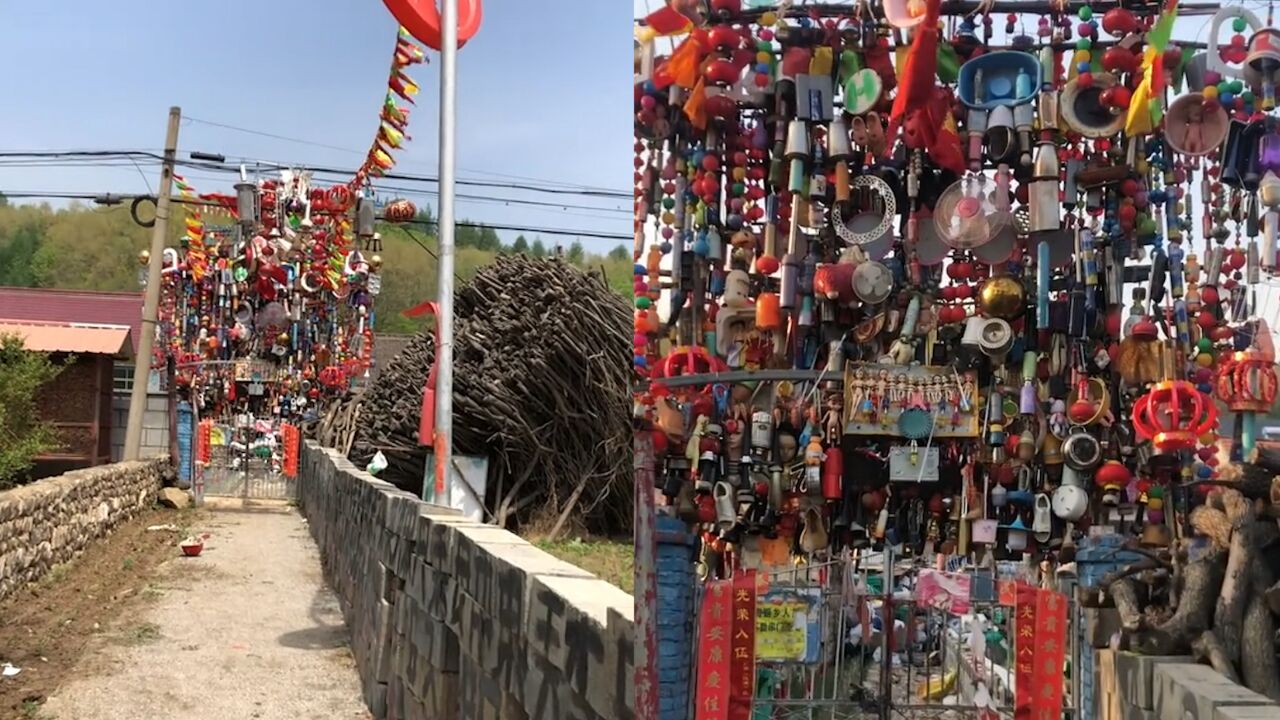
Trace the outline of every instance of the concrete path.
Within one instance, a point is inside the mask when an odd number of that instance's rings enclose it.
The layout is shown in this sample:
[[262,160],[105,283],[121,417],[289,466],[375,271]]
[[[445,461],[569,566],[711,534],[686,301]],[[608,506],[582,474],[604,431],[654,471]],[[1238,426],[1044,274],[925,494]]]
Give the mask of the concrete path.
[[214,510],[202,529],[211,533],[201,557],[167,562],[153,591],[161,595],[135,618],[121,619],[87,655],[77,678],[62,687],[40,710],[49,720],[250,720],[350,719],[370,717],[362,702],[358,677],[347,644],[348,635],[335,596],[323,583],[318,553],[302,518],[293,509],[282,505],[264,509]]

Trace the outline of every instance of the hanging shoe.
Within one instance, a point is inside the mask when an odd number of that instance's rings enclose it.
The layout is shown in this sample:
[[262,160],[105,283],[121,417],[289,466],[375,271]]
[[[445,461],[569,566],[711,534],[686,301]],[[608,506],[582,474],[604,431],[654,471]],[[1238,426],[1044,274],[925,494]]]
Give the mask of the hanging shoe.
[[829,538],[824,519],[820,508],[811,506],[803,513],[804,527],[800,537],[800,547],[806,553],[811,553],[825,549],[829,546]]

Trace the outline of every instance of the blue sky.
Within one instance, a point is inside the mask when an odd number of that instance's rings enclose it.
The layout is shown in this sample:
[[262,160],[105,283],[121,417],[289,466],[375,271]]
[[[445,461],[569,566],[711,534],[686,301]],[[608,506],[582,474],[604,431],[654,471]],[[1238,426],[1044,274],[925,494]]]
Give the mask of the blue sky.
[[[380,0],[275,0],[186,3],[120,0],[110,3],[0,3],[0,46],[9,62],[0,121],[0,150],[161,149],[168,106],[179,105],[185,116],[333,146],[350,152],[273,139],[189,121],[180,128],[179,150],[355,169],[374,136],[397,26]],[[486,0],[482,30],[459,54],[457,162],[460,178],[517,183],[516,176],[629,193],[631,186],[631,18],[620,0]],[[530,227],[563,228],[630,236],[630,201],[459,186],[459,192],[597,207],[605,210],[564,209],[458,200],[458,218]],[[147,184],[135,167],[0,167],[0,190],[144,192]],[[437,175],[438,53],[428,50],[429,64],[411,71],[422,88],[409,126],[413,140],[399,156],[398,171]],[[229,191],[231,177],[190,169],[186,174],[199,191]],[[628,240],[583,239],[588,250],[603,251]],[[146,180],[155,185],[159,169],[144,164]],[[406,195],[418,203],[435,205],[435,197]]]

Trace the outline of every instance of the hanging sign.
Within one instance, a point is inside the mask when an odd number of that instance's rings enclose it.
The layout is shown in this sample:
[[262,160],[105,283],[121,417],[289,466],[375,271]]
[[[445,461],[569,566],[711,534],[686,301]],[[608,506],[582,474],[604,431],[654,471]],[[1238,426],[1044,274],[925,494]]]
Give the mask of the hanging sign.
[[1040,589],[1037,594],[1035,617],[1035,654],[1032,686],[1034,690],[1031,700],[1031,717],[1035,720],[1056,720],[1062,716],[1065,651],[1067,640],[1067,600],[1063,594],[1050,590]]
[[737,574],[733,581],[732,656],[730,662],[730,693],[729,720],[751,720],[755,689],[756,601],[756,570],[749,570]]
[[820,596],[817,588],[798,588],[774,587],[757,599],[755,614],[756,618],[756,635],[755,650],[757,658],[762,661],[816,663],[819,658],[819,616]]
[[698,639],[698,654],[695,720],[728,720],[732,623],[732,582],[727,580],[714,580],[707,583],[699,618]]
[[1037,607],[1037,588],[1024,583],[1018,583],[1016,588],[1015,631],[1015,689],[1014,716],[1015,720],[1032,720],[1032,701],[1035,678],[1035,619]]

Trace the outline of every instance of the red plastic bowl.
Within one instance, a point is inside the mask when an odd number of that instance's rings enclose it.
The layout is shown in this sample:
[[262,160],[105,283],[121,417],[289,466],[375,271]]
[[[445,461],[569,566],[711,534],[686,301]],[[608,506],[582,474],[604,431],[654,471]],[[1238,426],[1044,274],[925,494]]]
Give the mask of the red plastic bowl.
[[191,557],[200,556],[204,546],[203,543],[185,543],[180,545],[182,551],[186,556]]

